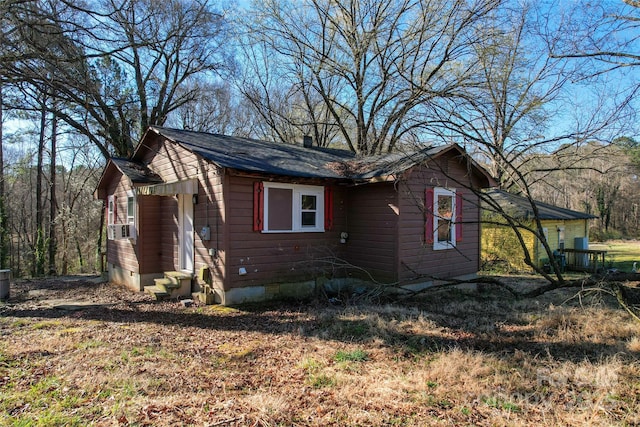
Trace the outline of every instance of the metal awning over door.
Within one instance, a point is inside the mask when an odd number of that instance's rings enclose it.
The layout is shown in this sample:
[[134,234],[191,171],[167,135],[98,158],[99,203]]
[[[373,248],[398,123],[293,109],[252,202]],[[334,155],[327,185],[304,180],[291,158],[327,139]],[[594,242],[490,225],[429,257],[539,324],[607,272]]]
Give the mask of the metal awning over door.
[[142,186],[136,188],[136,194],[144,196],[154,195],[157,196],[167,196],[179,194],[188,194],[192,195],[198,193],[198,180],[194,177],[193,179],[183,180],[174,182]]

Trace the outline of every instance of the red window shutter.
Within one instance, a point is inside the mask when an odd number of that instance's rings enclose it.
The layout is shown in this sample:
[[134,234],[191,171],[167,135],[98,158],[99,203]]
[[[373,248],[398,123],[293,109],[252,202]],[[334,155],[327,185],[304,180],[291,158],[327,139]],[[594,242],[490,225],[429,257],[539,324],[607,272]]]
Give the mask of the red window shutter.
[[433,213],[434,205],[434,192],[433,188],[428,188],[425,192],[425,243],[430,244],[434,243],[434,211]]
[[456,194],[456,210],[455,215],[456,243],[463,241],[463,225],[462,221],[463,209],[463,200],[462,193],[458,191]]
[[334,221],[333,214],[333,191],[332,187],[326,186],[324,190],[324,214],[325,230],[333,230],[333,219]]
[[254,182],[253,214],[253,231],[262,231],[264,228],[264,187],[262,182]]

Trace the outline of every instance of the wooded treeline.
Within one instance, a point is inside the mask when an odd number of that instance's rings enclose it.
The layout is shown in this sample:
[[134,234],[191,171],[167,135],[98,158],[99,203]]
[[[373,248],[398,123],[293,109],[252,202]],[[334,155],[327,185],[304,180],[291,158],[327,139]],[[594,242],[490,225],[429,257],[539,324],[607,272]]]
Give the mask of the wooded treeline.
[[94,270],[99,264],[102,205],[91,197],[108,156],[129,156],[147,125],[162,125],[271,140],[275,143],[298,143],[309,134],[316,145],[345,148],[361,155],[374,155],[417,146],[458,142],[494,175],[502,187],[542,201],[599,215],[592,237],[639,237],[637,176],[640,156],[634,100],[638,87],[636,41],[640,11],[637,2],[613,0],[594,4],[497,0],[271,0],[239,4],[200,0],[95,0],[0,0],[1,39],[0,48],[0,268],[11,268],[16,275],[62,274]]

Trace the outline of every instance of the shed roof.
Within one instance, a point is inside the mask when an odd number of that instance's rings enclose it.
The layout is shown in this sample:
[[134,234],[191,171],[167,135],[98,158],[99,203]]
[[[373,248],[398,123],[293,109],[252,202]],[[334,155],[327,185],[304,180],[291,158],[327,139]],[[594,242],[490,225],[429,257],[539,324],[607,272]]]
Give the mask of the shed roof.
[[[529,200],[525,197],[497,189],[486,190],[486,194],[499,205],[501,209],[513,216],[522,219],[534,219],[534,214],[533,209]],[[598,217],[594,215],[586,213],[563,208],[539,201],[534,201],[538,211],[539,219],[544,220],[564,220],[593,219]]]

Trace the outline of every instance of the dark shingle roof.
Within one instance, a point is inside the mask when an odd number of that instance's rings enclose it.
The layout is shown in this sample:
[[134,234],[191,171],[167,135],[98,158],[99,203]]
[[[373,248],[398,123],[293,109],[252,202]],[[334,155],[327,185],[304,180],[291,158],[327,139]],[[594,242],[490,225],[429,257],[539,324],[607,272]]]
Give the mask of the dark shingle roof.
[[368,179],[396,174],[400,173],[412,167],[425,162],[435,157],[442,152],[450,149],[453,145],[445,145],[447,146],[427,147],[423,149],[406,152],[398,152],[377,156],[358,159],[352,162],[348,162],[352,169],[350,172],[350,177],[356,179]]
[[[491,189],[485,193],[500,206],[500,208],[515,218],[526,219],[534,219],[534,213],[531,204],[527,198],[497,189]],[[539,215],[539,219],[544,220],[564,220],[587,219],[597,218],[597,216],[585,213],[559,207],[546,203],[535,201]]]
[[112,158],[111,160],[118,169],[134,183],[150,184],[163,182],[159,175],[158,175],[142,164],[125,159],[119,158]]
[[353,153],[343,150],[319,148],[310,148],[289,144],[278,144],[254,139],[158,127],[151,127],[155,132],[179,144],[198,155],[222,167],[245,171],[300,177],[319,178],[344,178],[332,165],[336,163],[341,163],[354,157]]
[[[152,126],[151,130],[177,143],[198,155],[222,167],[245,171],[288,176],[316,178],[359,179],[365,180],[400,173],[416,165],[426,161],[455,146],[451,145],[425,148],[404,153],[400,152],[370,157],[358,157],[350,151],[315,147],[311,148],[290,144],[280,144],[253,139]],[[465,151],[458,147],[461,154]]]

